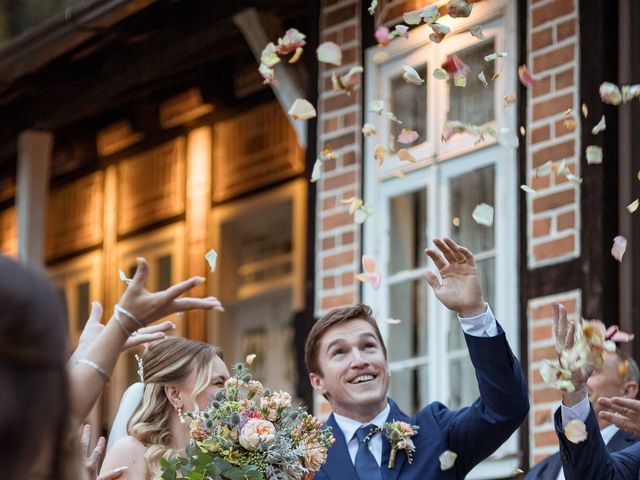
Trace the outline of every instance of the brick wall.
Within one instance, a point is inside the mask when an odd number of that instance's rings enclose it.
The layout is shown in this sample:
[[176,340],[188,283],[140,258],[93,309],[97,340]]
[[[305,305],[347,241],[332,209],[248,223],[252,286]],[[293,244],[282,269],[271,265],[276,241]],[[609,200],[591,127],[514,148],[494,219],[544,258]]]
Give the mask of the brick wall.
[[[536,176],[536,169],[548,161],[560,161],[566,158],[569,169],[579,177],[580,142],[581,106],[579,91],[579,38],[577,28],[577,0],[529,0],[529,47],[528,66],[538,81],[534,87],[528,90],[528,139],[530,147],[527,152],[528,182],[539,194],[528,197],[528,263],[531,268],[580,256],[579,230],[579,189],[564,176]],[[574,131],[565,128],[563,113],[572,108],[572,114],[577,123]]]
[[358,298],[358,288],[353,274],[359,269],[360,257],[360,226],[355,224],[348,212],[348,207],[341,203],[342,199],[356,196],[361,198],[361,138],[362,114],[360,110],[362,90],[358,90],[350,96],[332,91],[331,76],[333,72],[344,73],[352,67],[360,64],[361,52],[360,16],[361,2],[356,0],[322,0],[321,9],[320,42],[331,41],[336,43],[342,48],[343,60],[341,67],[321,63],[319,71],[318,128],[318,149],[328,143],[338,155],[337,161],[324,161],[322,178],[317,183],[318,200],[317,231],[319,246],[316,258],[317,285],[315,314],[320,315],[331,308],[356,302]]

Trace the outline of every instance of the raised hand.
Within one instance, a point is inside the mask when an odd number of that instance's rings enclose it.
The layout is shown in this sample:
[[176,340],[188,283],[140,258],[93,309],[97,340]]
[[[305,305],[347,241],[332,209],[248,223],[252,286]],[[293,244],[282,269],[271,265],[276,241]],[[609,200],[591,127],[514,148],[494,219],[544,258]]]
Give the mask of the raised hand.
[[146,290],[145,284],[149,274],[149,266],[144,258],[138,258],[136,272],[131,283],[125,291],[120,300],[119,305],[134,315],[142,324],[146,325],[173,313],[198,309],[215,309],[219,311],[223,311],[222,305],[215,297],[199,298],[186,297],[178,298],[192,288],[204,282],[204,277],[193,277],[170,287],[165,290],[153,293]]
[[90,479],[94,480],[99,469],[99,464],[105,452],[106,442],[106,438],[101,436],[98,440],[94,449],[90,455],[88,455],[88,451],[91,435],[91,427],[89,424],[85,424],[81,429],[80,433],[81,435],[81,447],[83,463],[88,473]]
[[614,424],[621,429],[636,436],[640,436],[640,401],[638,400],[621,397],[616,397],[610,398],[600,397],[597,402],[601,409],[599,413],[599,417],[606,421]]
[[430,248],[425,250],[426,255],[432,260],[438,269],[441,280],[431,271],[426,272],[424,276],[427,282],[432,288],[438,300],[449,309],[454,311],[463,317],[471,317],[479,315],[486,311],[486,306],[483,299],[476,264],[472,253],[467,249],[458,245],[451,239],[445,238],[443,239],[434,239],[433,243],[440,251]]

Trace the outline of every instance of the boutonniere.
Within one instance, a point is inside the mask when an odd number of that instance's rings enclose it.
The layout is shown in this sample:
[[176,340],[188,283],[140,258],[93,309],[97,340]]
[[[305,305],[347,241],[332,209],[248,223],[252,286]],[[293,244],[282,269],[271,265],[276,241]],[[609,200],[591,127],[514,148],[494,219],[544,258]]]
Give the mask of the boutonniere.
[[390,457],[388,467],[390,469],[394,468],[396,455],[398,450],[405,450],[407,455],[407,459],[409,463],[412,463],[412,455],[415,450],[415,447],[410,437],[416,435],[419,428],[419,426],[413,425],[400,421],[386,422],[383,427],[383,431],[391,445]]

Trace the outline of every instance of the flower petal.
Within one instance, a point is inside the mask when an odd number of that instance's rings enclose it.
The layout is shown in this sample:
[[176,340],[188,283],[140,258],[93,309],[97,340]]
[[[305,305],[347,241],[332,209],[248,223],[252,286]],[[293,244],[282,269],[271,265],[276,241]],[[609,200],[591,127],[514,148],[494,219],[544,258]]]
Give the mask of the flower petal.
[[211,269],[211,272],[215,272],[217,264],[217,260],[218,256],[217,252],[213,249],[211,249],[205,254],[205,258],[209,265]]
[[127,277],[125,273],[121,270],[119,270],[119,276],[120,280],[129,285],[131,284],[133,280]]
[[391,318],[387,318],[386,320],[385,318],[385,323],[392,325],[396,325],[402,323],[402,320],[398,319]]
[[516,103],[517,99],[516,95],[510,94],[504,96],[504,105],[507,106],[512,105]]
[[411,129],[403,128],[397,138],[397,142],[404,144],[410,144],[416,141],[419,137],[419,133]]
[[513,149],[518,148],[519,144],[519,140],[517,136],[513,133],[506,127],[501,127],[497,133],[497,139],[499,144],[506,148]]
[[472,9],[473,5],[468,3],[466,0],[449,0],[446,9],[446,13],[453,18],[464,18],[469,17]]
[[575,444],[579,443],[586,440],[587,436],[586,425],[580,420],[575,419],[570,421],[569,421],[564,430],[564,434],[569,441]]
[[372,136],[376,134],[376,128],[373,124],[369,123],[365,123],[362,128],[362,132],[365,137]]
[[444,69],[440,68],[436,68],[433,72],[433,76],[437,79],[441,80],[445,80],[449,78],[448,74]]
[[322,172],[322,162],[320,159],[316,159],[313,168],[310,180],[311,184],[316,182],[321,178]]
[[391,40],[389,28],[385,26],[381,26],[376,29],[374,35],[376,40],[380,46],[384,47],[388,46]]
[[598,124],[593,127],[592,132],[595,135],[605,130],[606,128],[606,120],[604,115],[602,115],[601,119]]
[[611,255],[619,262],[621,262],[627,246],[627,239],[623,236],[619,235],[614,238],[613,242],[613,246],[611,251]]
[[472,218],[479,224],[484,225],[489,227],[493,225],[494,215],[494,209],[492,206],[485,203],[479,203],[474,209],[472,213]]
[[271,41],[263,50],[261,53],[261,63],[266,65],[266,66],[271,68],[275,65],[281,61],[276,51],[276,47]]
[[307,120],[316,117],[316,111],[311,103],[304,99],[296,99],[290,109],[288,113],[296,120]]
[[376,267],[376,263],[374,258],[368,255],[363,255],[361,261],[362,261],[362,265],[365,272],[366,273],[375,273]]
[[249,366],[251,366],[253,363],[257,355],[255,354],[248,354],[245,359],[245,363]]
[[536,82],[536,80],[531,74],[526,65],[522,65],[518,67],[518,75],[521,82],[525,87],[529,88],[533,87]]
[[[286,31],[284,36],[278,39],[278,45],[276,48],[277,53],[280,55],[286,55],[302,47],[306,44],[305,40],[306,36],[294,28],[291,28]],[[295,63],[294,61],[289,63]]]
[[619,88],[615,84],[608,82],[604,82],[600,85],[599,92],[602,102],[607,104],[614,105],[619,105],[622,101],[622,95]]
[[470,29],[469,32],[472,36],[479,39],[480,40],[484,40],[485,38],[481,26],[477,26]]
[[398,152],[398,156],[399,160],[403,161],[407,161],[412,163],[416,163],[416,159],[411,154],[408,150],[404,149],[400,149]]
[[488,88],[488,83],[485,76],[484,71],[481,71],[478,75],[477,77],[481,82],[484,86],[486,88]]
[[382,100],[373,100],[369,102],[369,111],[370,111],[377,114],[381,114],[384,108],[384,101]]
[[445,450],[439,457],[440,467],[443,472],[452,468],[455,462],[458,455],[450,450]]
[[370,15],[374,15],[375,13],[376,8],[378,4],[378,0],[371,0],[370,6],[368,7],[368,11]]
[[602,155],[602,148],[594,145],[586,146],[586,158],[589,165],[597,164],[601,164],[603,160]]
[[323,42],[317,49],[317,55],[318,61],[339,66],[342,64],[342,53],[339,46],[333,42]]
[[627,205],[626,209],[630,212],[628,213],[633,213],[637,210],[640,205],[640,199],[636,199],[628,205]]
[[412,67],[408,65],[403,65],[403,71],[402,78],[409,84],[418,86],[423,84],[424,80],[420,76],[416,70]]
[[421,12],[419,11],[412,11],[414,12],[409,12],[403,13],[403,21],[408,25],[417,25],[421,23],[422,19]]
[[377,144],[374,149],[374,157],[380,167],[384,162],[386,153],[387,154],[388,153],[386,148],[379,144]]
[[488,62],[498,59],[496,58],[505,58],[508,56],[508,52],[495,52],[485,56],[484,59],[487,63]]
[[535,195],[537,192],[536,190],[527,185],[521,185],[520,188],[527,193]]

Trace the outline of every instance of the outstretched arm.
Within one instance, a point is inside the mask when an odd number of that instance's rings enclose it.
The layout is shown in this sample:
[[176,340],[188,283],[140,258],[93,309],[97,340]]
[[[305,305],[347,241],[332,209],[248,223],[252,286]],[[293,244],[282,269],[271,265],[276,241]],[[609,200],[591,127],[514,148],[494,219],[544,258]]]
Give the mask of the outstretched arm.
[[[132,281],[121,298],[119,304],[128,314],[114,314],[95,340],[87,348],[82,358],[78,358],[69,373],[72,416],[80,420],[86,417],[99,396],[112,372],[118,357],[127,342],[136,342],[129,333],[173,313],[198,309],[208,309],[221,308],[220,302],[214,297],[202,298],[178,297],[203,281],[202,277],[193,277],[159,292],[151,293],[144,288],[149,274],[149,268],[145,259],[139,257],[137,269]],[[101,311],[95,313],[99,320]]]

